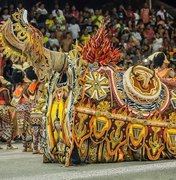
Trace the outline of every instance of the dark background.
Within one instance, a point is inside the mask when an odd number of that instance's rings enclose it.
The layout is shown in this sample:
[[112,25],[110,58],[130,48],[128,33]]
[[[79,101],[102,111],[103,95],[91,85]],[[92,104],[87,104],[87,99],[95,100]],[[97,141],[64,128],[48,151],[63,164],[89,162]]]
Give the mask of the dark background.
[[[65,3],[68,2],[71,4],[75,4],[78,9],[82,9],[81,8],[86,6],[96,8],[102,7],[102,4],[107,4],[104,6],[111,8],[112,8],[114,4],[117,5],[122,4],[126,6],[126,5],[131,4],[135,10],[141,7],[142,5],[146,0],[41,0],[42,3],[43,1],[46,5],[47,9],[52,10],[56,1],[60,3],[61,8],[63,8]],[[25,8],[27,9],[31,7],[34,4],[40,0],[0,0],[0,5],[2,6],[6,4],[10,4],[12,3],[16,5],[17,4],[20,2],[22,2],[23,3]],[[160,0],[166,3],[175,7],[176,7],[176,0]],[[153,0],[151,1],[155,2],[158,0]]]

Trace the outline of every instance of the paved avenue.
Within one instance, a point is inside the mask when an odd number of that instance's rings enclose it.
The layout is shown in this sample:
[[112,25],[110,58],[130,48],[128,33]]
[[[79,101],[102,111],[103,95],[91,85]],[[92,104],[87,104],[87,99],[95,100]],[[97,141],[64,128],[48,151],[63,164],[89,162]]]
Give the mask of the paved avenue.
[[[161,180],[176,180],[176,160],[153,161],[143,161],[127,162],[103,164],[89,164],[78,166],[72,166],[67,168],[62,165],[58,164],[42,164],[42,155],[34,155],[31,153],[21,153],[22,145],[17,143],[19,149],[15,150],[0,150],[0,180],[55,180],[59,180],[96,179],[107,180],[105,179],[124,180],[156,180],[154,179]],[[6,147],[3,145],[4,149]]]

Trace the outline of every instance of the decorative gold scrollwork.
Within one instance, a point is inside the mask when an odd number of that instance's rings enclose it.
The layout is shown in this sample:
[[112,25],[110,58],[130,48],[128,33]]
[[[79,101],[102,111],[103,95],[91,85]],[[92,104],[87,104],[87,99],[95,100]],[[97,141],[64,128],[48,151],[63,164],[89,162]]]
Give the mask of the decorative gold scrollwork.
[[147,128],[146,130],[145,126],[138,124],[130,124],[128,125],[129,131],[130,132],[126,131],[128,132],[127,135],[127,141],[130,148],[135,151],[143,146],[145,138],[147,134]]
[[122,141],[123,135],[123,131],[122,133],[121,127],[126,123],[122,121],[115,121],[116,128],[114,128],[116,129],[112,131],[110,135],[110,140],[112,144],[112,148],[115,148],[117,144],[118,144]]
[[176,129],[165,129],[164,136],[164,141],[165,139],[167,149],[171,154],[176,155]]
[[104,117],[96,117],[94,120],[93,124],[94,130],[94,134],[96,138],[99,138],[103,136],[105,132],[106,131],[107,131],[110,126],[110,123],[108,119]]
[[137,141],[138,141],[140,135],[142,131],[142,128],[133,127],[132,129],[134,137],[134,140]]
[[159,159],[160,156],[165,147],[163,139],[163,130],[159,127],[149,127],[149,131],[150,133],[148,134],[145,146],[147,151],[148,158],[151,160],[155,160]]
[[96,129],[97,133],[101,133],[103,129],[106,124],[106,122],[101,120],[98,120],[97,118],[96,125]]
[[159,127],[152,127],[152,128],[154,132],[154,133],[153,137],[150,137],[149,140],[149,144],[152,150],[152,153],[155,155],[160,147],[161,147],[162,143],[161,139],[158,137],[158,132],[162,129]]

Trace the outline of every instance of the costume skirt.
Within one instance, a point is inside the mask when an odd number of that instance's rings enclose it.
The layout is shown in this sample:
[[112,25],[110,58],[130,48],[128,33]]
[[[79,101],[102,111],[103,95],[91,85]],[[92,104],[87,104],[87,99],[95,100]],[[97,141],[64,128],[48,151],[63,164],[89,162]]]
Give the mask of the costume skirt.
[[10,115],[9,107],[5,105],[0,105],[0,137],[5,140],[7,141],[11,140],[12,134],[11,116]]
[[29,139],[27,138],[31,139],[31,132],[30,119],[30,115],[31,107],[30,103],[26,103],[28,102],[24,103],[19,103],[16,108],[16,112],[15,116],[17,121],[18,131],[18,135],[20,136],[25,133],[26,133],[27,139]]

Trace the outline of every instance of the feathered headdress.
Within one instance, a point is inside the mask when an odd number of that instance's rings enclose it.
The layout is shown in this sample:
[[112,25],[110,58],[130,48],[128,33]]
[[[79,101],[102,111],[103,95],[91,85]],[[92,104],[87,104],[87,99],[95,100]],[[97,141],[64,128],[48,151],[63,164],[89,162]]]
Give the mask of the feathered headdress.
[[110,64],[112,65],[117,64],[120,60],[120,54],[119,50],[114,48],[108,36],[108,32],[106,28],[106,22],[104,21],[101,26],[88,42],[82,47],[82,56],[83,60],[86,60],[91,63],[98,62],[99,65],[106,65]]

